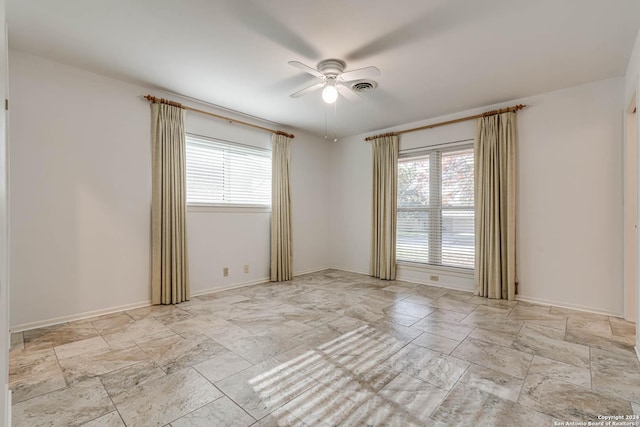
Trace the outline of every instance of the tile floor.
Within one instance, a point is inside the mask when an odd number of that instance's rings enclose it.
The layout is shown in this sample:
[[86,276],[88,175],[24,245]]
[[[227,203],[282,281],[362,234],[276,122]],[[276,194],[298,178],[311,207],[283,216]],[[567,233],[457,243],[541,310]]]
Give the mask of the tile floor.
[[621,319],[546,306],[483,299],[464,292],[401,282],[380,281],[367,276],[332,270],[296,277],[292,282],[264,284],[201,296],[179,305],[149,307],[13,334],[10,361],[10,384],[14,394],[13,426],[298,426],[553,425],[554,421],[596,421],[598,416],[640,414],[640,364],[633,351],[635,325]]

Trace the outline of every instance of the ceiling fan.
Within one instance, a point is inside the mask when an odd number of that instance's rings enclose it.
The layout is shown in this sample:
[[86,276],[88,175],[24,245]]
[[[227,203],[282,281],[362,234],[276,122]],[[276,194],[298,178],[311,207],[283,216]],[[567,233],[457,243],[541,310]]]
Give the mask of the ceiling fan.
[[345,72],[346,63],[338,59],[326,59],[319,62],[316,69],[297,61],[288,61],[289,64],[321,80],[316,83],[290,95],[293,98],[298,98],[318,89],[323,88],[322,93],[322,98],[326,103],[331,104],[337,100],[338,94],[353,102],[360,102],[363,98],[351,89],[350,85],[359,80],[381,75],[380,71],[377,67],[371,66]]

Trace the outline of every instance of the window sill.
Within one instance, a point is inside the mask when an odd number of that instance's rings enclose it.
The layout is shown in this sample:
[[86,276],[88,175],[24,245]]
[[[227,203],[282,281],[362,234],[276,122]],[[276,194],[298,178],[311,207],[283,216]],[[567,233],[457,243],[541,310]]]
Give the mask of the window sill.
[[271,213],[271,206],[239,205],[187,205],[187,212],[192,213]]
[[474,270],[451,267],[440,266],[425,264],[415,263],[404,261],[399,261],[395,264],[400,268],[407,270],[419,272],[435,272],[444,275],[457,277],[464,278],[474,278]]

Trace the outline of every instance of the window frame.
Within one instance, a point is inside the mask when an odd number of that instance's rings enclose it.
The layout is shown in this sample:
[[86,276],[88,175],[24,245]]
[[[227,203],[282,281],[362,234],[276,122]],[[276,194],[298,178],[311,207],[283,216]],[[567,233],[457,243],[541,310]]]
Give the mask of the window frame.
[[[237,212],[260,213],[271,213],[271,198],[268,204],[225,203],[217,203],[213,202],[207,203],[193,202],[189,202],[187,194],[188,190],[187,185],[187,160],[186,147],[190,137],[199,141],[195,142],[209,141],[218,144],[241,148],[247,150],[265,153],[269,153],[268,157],[270,161],[270,175],[272,172],[272,149],[250,145],[213,137],[187,132],[185,135],[185,190],[186,208],[187,212],[200,213],[230,213]],[[272,188],[269,191],[271,194]]]
[[[442,173],[441,169],[442,161],[442,154],[469,149],[474,150],[474,139],[441,144],[400,150],[398,158],[398,163],[414,158],[429,156],[429,195],[430,201],[434,199],[441,201],[437,206],[419,207],[410,207],[402,208],[397,206],[397,212],[408,212],[427,211],[430,227],[442,229],[442,213],[446,210],[468,210],[475,211],[475,198],[473,207],[442,207]],[[429,232],[428,241],[428,260],[422,262],[396,259],[396,263],[411,270],[422,271],[426,270],[440,272],[444,274],[466,278],[474,275],[475,267],[470,268],[466,267],[445,265],[436,263],[433,260],[442,259],[442,232],[438,233]],[[475,219],[474,221],[474,240],[475,238]],[[396,245],[397,241],[397,225],[396,227]],[[475,170],[473,178],[475,182]]]

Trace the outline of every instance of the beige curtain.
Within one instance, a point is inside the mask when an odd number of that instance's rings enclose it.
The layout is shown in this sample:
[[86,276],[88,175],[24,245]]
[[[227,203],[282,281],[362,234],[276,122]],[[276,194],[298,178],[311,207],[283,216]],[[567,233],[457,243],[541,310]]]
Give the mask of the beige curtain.
[[477,294],[489,298],[515,300],[516,265],[515,260],[515,240],[516,158],[516,112],[509,112],[481,118],[476,121],[475,151],[475,285]]
[[158,103],[151,103],[152,117],[152,268],[151,275],[153,304],[176,304],[189,299],[189,287],[186,230],[185,149],[184,110],[174,106]]
[[372,140],[373,170],[372,225],[370,271],[370,275],[387,280],[394,280],[396,276],[396,237],[397,191],[398,136],[385,136]]
[[273,134],[272,139],[272,202],[271,225],[271,281],[286,281],[293,279],[292,252],[291,202],[290,193],[290,150],[291,138],[283,135]]

